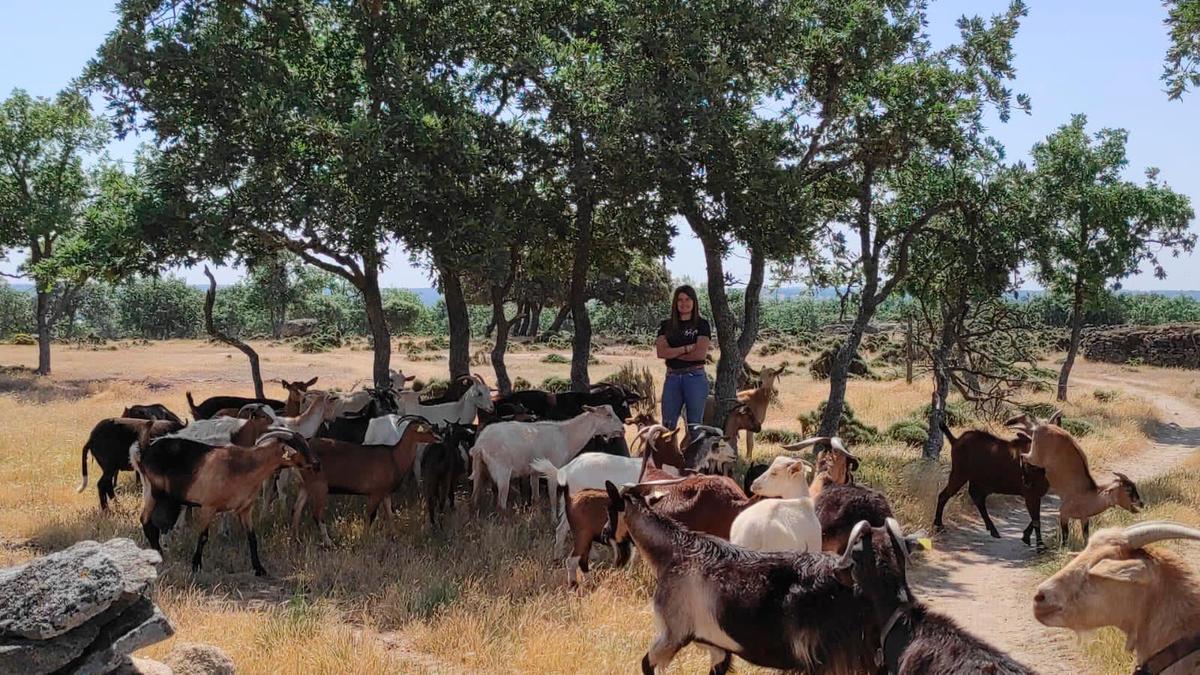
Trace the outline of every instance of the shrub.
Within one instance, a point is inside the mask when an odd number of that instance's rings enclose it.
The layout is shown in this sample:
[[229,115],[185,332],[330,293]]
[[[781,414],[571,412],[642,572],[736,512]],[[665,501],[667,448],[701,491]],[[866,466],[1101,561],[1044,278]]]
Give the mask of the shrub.
[[426,342],[425,348],[431,350],[440,350],[449,349],[450,343],[448,336],[442,335],[437,335]]
[[600,382],[614,384],[636,393],[641,397],[638,405],[652,410],[657,407],[656,390],[653,375],[648,367],[637,368],[632,362],[628,362],[613,373],[603,378]]
[[1098,400],[1106,403],[1111,402],[1120,397],[1120,393],[1115,390],[1098,389],[1093,392],[1093,396]]
[[[831,347],[824,350],[809,366],[809,370],[814,379],[822,380],[830,377],[832,365],[838,351],[838,347]],[[870,377],[871,372],[868,366],[859,354],[855,354],[849,365],[849,371],[852,376]]]
[[1048,418],[1055,413],[1058,409],[1053,403],[1047,402],[1032,402],[1028,403],[1019,404],[1018,408],[1021,412],[1044,420]]
[[9,344],[25,346],[37,344],[37,338],[33,335],[26,333],[15,333],[10,339]]
[[0,280],[0,336],[4,336],[35,331],[34,306],[34,294],[15,289]]
[[569,378],[558,376],[550,376],[543,380],[539,386],[541,390],[554,393],[571,391],[571,382]]
[[925,422],[910,418],[892,424],[885,433],[885,437],[911,447],[919,447],[923,446],[928,436],[928,429]]
[[[943,411],[943,419],[946,425],[954,428],[967,426],[974,422],[976,418],[971,410],[969,405],[961,401],[951,401],[945,404]],[[924,425],[928,419],[932,411],[932,404],[927,404],[920,409],[917,419],[921,420]]]
[[196,337],[201,330],[204,295],[198,290],[187,285],[183,278],[133,279],[122,285],[117,292],[117,306],[121,325],[126,333],[149,338],[160,339]]
[[526,378],[519,376],[513,380],[512,385],[513,391],[519,391],[532,389],[532,385]]
[[779,445],[794,443],[804,439],[801,434],[788,430],[768,428],[763,430],[755,435],[755,439],[764,443],[781,444]]
[[550,353],[540,359],[540,362],[550,364],[570,364],[570,359],[558,353]]
[[1064,418],[1061,423],[1061,427],[1073,436],[1077,438],[1081,438],[1091,434],[1095,429],[1093,424],[1083,419],[1075,418]]
[[[445,395],[449,388],[449,381],[441,378],[435,378],[424,384],[420,391],[420,400],[426,400],[440,397]],[[414,380],[414,391],[416,389]]]
[[[850,405],[846,403],[843,407],[843,413],[839,425],[838,434],[847,444],[869,444],[878,442],[880,435],[878,430],[857,420]],[[826,407],[826,402],[822,402],[815,411],[799,415],[797,419],[801,424],[805,433],[815,433],[819,426]]]
[[571,338],[563,334],[556,333],[549,336],[549,338],[545,341],[547,346],[552,349],[572,349],[573,346]]
[[293,349],[302,353],[319,353],[331,351],[342,346],[342,341],[340,336],[333,334],[324,333],[307,336],[299,339],[293,344]]

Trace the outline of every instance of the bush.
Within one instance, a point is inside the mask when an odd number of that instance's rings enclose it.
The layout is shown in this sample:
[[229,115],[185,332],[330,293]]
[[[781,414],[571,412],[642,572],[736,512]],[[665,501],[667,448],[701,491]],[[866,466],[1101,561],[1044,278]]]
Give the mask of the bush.
[[340,336],[326,333],[307,336],[299,339],[293,343],[293,349],[302,353],[319,353],[331,351],[342,346],[342,341]]
[[539,386],[539,389],[549,392],[557,393],[562,392],[566,392],[571,390],[571,382],[569,378],[557,376],[550,376],[543,380]]
[[570,359],[558,353],[551,353],[540,359],[540,362],[550,364],[570,364]]
[[163,279],[152,278],[131,280],[122,285],[117,291],[117,305],[121,326],[126,333],[152,339],[187,338],[196,337],[201,331],[204,297],[202,292],[190,286],[181,278],[170,277]]
[[885,437],[912,447],[919,447],[923,446],[928,436],[928,429],[925,422],[910,418],[892,424],[885,433]]
[[[831,347],[824,350],[809,366],[809,370],[814,379],[822,380],[830,378],[832,364],[838,351],[838,347]],[[870,377],[871,372],[868,366],[859,354],[855,354],[849,365],[849,371],[852,376]]]
[[34,298],[33,294],[14,289],[5,282],[0,281],[0,336],[7,336],[20,333],[29,333],[35,330],[34,307]]
[[[441,378],[434,378],[420,389],[420,399],[425,400],[442,397],[447,393],[450,384],[448,380]],[[416,390],[415,383],[414,384],[414,390]]]
[[802,435],[792,431],[788,430],[768,428],[763,430],[755,435],[755,439],[764,443],[778,444],[783,445],[797,442],[803,439]]
[[1093,396],[1098,400],[1106,403],[1114,401],[1120,397],[1120,393],[1115,390],[1098,389],[1093,392]]
[[425,310],[423,303],[418,295],[411,291],[399,289],[385,289],[382,294],[382,302],[385,319],[390,331],[394,334],[408,333],[421,323],[422,316]]
[[648,367],[637,368],[633,362],[628,362],[616,371],[605,377],[600,381],[604,383],[615,384],[638,394],[641,398],[638,405],[652,410],[657,407],[656,398],[657,393],[653,375]]
[[1020,404],[1017,407],[1021,412],[1043,420],[1048,418],[1055,413],[1058,409],[1053,403],[1047,402],[1031,402]]
[[1094,432],[1095,428],[1093,424],[1083,419],[1075,418],[1064,418],[1061,423],[1061,427],[1073,436],[1077,438],[1081,438],[1089,435]]
[[17,333],[12,335],[9,341],[12,345],[28,346],[37,344],[37,338],[33,335],[26,333]]
[[[976,418],[971,410],[969,405],[961,401],[952,401],[945,404],[943,411],[943,420],[947,426],[954,428],[968,426],[974,422]],[[927,404],[920,409],[918,418],[924,425],[932,412],[932,408],[931,404]]]
[[519,376],[513,380],[512,385],[513,391],[519,391],[532,389],[532,385],[526,378]]
[[[849,403],[843,405],[843,413],[839,424],[838,435],[848,444],[871,444],[879,441],[880,435],[878,430],[857,420]],[[815,411],[799,415],[797,419],[801,424],[805,433],[815,433],[819,426],[826,407],[826,402],[821,402]]]

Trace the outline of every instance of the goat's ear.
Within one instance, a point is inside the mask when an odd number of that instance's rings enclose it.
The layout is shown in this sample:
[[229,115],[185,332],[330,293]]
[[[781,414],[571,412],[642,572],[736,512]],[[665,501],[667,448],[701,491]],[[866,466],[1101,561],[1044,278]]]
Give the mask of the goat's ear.
[[610,481],[605,481],[605,489],[608,496],[613,505],[619,505],[622,501],[620,493],[615,485]]
[[289,382],[284,379],[280,379],[280,383],[283,388],[288,389],[290,388]]
[[1108,579],[1127,583],[1148,584],[1150,575],[1145,560],[1139,559],[1117,560],[1111,559],[1102,559],[1088,570],[1088,574],[1097,578]]
[[314,385],[318,380],[320,376],[317,376],[310,379],[310,380],[305,383],[305,388],[310,387]]

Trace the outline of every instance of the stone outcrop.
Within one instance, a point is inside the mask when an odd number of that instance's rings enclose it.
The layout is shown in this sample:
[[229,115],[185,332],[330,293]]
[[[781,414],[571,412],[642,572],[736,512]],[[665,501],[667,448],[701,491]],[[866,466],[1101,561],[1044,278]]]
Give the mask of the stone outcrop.
[[104,543],[83,540],[69,548],[14,567],[0,569],[0,672],[39,673],[61,672],[108,673],[129,663],[128,655],[138,649],[170,637],[175,630],[149,597],[161,558],[156,551],[141,549],[130,539],[116,538]]
[[318,327],[318,319],[306,318],[304,319],[294,319],[285,321],[281,330],[281,335],[283,338],[296,337],[305,337],[314,334]]
[[1148,365],[1200,369],[1200,324],[1172,324],[1157,326],[1133,326],[1085,330],[1081,340],[1082,353],[1088,360],[1113,363],[1139,362]]
[[233,660],[221,650],[213,646],[209,645],[190,643],[181,643],[175,647],[164,661],[166,665],[173,671],[174,675],[234,675],[235,669]]

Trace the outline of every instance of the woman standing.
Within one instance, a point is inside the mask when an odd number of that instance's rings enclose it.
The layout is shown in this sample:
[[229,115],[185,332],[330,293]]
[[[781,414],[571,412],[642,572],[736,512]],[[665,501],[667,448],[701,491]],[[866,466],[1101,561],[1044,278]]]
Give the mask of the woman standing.
[[671,317],[661,323],[656,342],[656,356],[665,360],[667,371],[661,398],[663,425],[670,429],[676,427],[682,409],[686,408],[686,420],[688,424],[701,424],[708,392],[708,380],[704,365],[712,335],[709,322],[700,316],[696,291],[690,285],[681,285],[674,291]]

